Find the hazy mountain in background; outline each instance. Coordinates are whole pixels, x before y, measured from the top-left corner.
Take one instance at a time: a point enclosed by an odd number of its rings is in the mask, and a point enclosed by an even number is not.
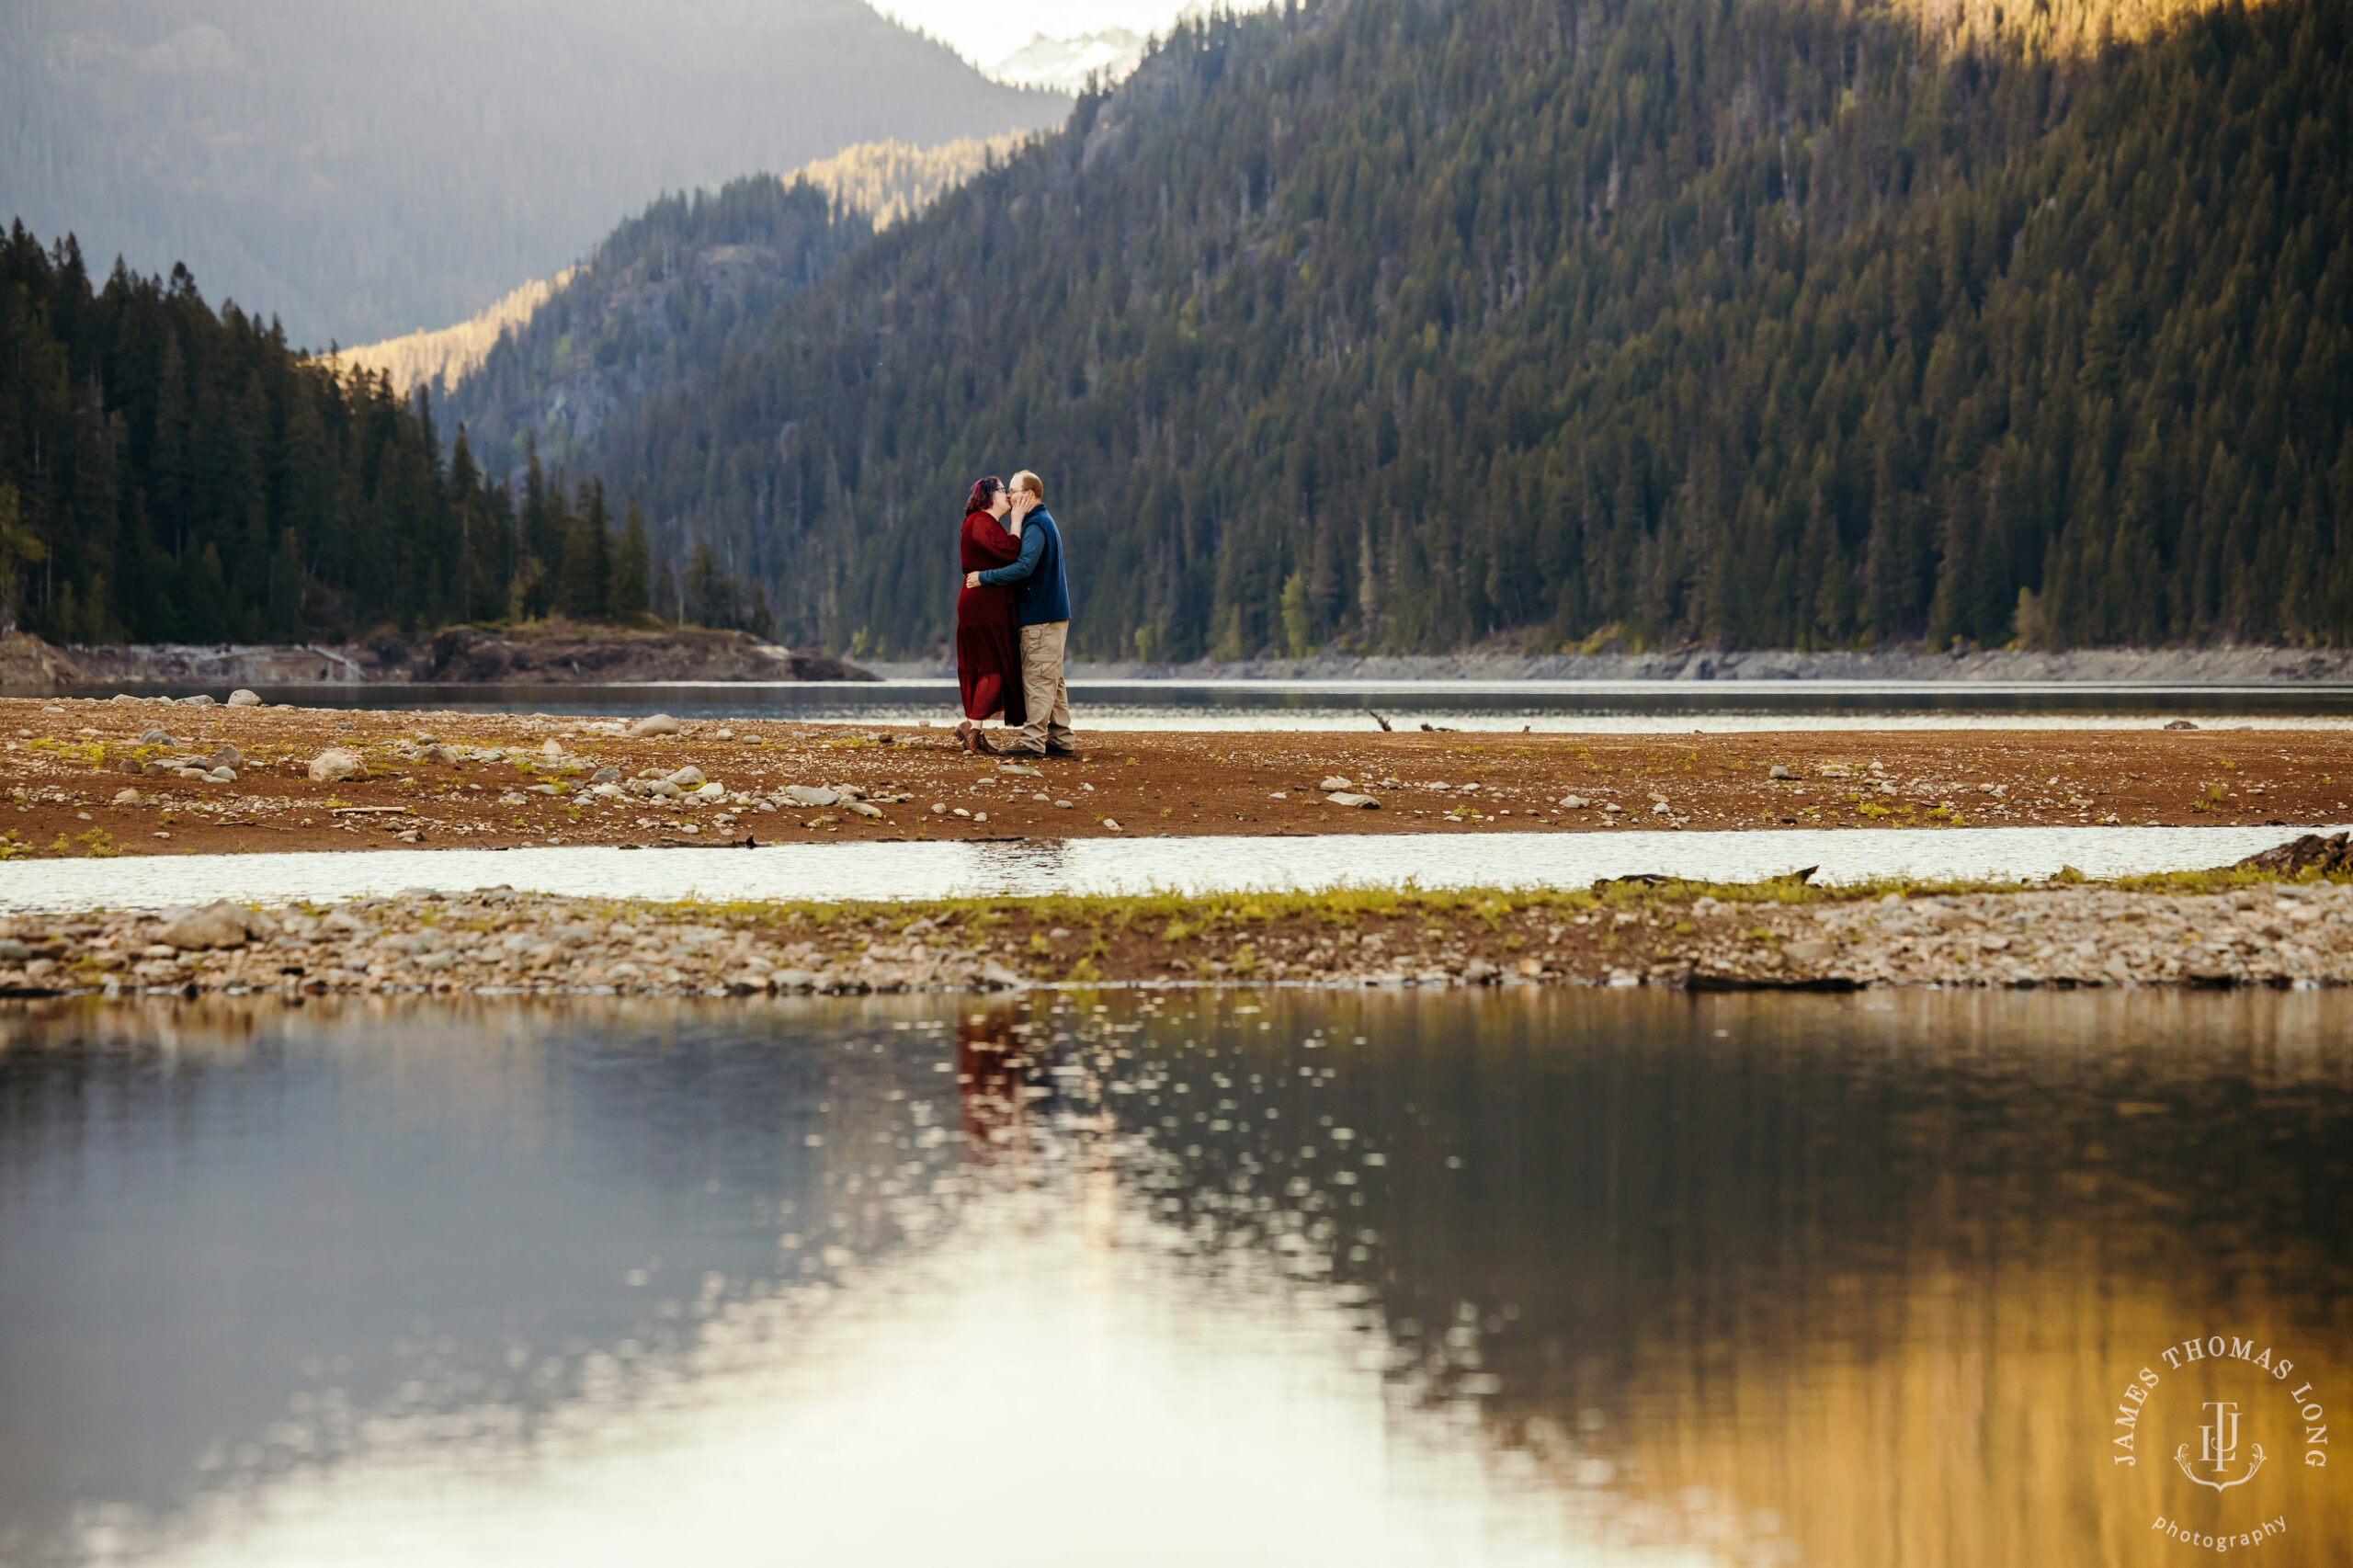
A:
[[[1006,83],[1074,94],[1084,91],[1092,77],[1108,85],[1130,75],[1144,56],[1147,39],[1127,28],[1117,27],[1068,39],[1035,35],[1028,44],[987,68],[988,75]]]
[[[0,204],[39,233],[74,233],[88,254],[153,272],[185,262],[210,293],[281,320],[295,343],[363,342],[465,320],[530,278],[546,278],[582,256],[626,212],[667,191],[713,186],[755,168],[788,169],[854,143],[893,138],[920,144],[1058,123],[1069,100],[991,82],[945,47],[897,27],[857,0],[438,0],[324,5],[310,0],[16,0],[0,13]]]
[[[467,429],[477,461],[494,474],[519,473],[533,445],[550,465],[565,464],[615,415],[714,369],[730,349],[767,332],[777,311],[861,243],[1017,150],[1020,135],[916,148],[897,142],[866,143],[802,167],[789,177],[749,176],[713,192],[665,198],[608,235],[590,260],[547,287],[520,290],[500,307],[530,299],[522,312],[354,351],[345,358],[375,369],[407,361],[413,388],[436,351],[458,372],[433,384],[444,437]]]
[[[669,319],[668,312],[650,316],[627,303],[628,285],[617,281],[625,269],[592,263],[585,271],[570,267],[552,279],[526,282],[475,317],[458,324],[340,350],[339,362],[389,375],[395,389],[405,392],[423,386],[446,398],[461,380],[483,365],[509,328],[521,334],[542,306],[574,283],[596,295],[596,309],[608,317],[629,312],[655,324]],[[840,208],[864,216],[877,231],[920,211],[944,192],[1015,152],[1028,133],[1009,132],[992,138],[966,138],[926,148],[893,141],[861,143],[799,168],[777,182],[779,189],[803,181],[831,197]],[[476,424],[477,451],[488,461],[502,449],[519,461],[521,430],[537,424],[542,443],[552,454],[568,449],[574,433],[568,419],[558,425],[547,419],[557,404],[544,382],[555,375],[554,343],[585,326],[593,335],[605,324],[589,324],[589,312],[567,312],[566,328],[536,346],[517,346],[523,361],[537,364],[544,374],[529,392],[503,408],[474,388],[457,397],[458,416]],[[665,275],[676,289],[696,286],[698,255],[677,251],[675,239],[664,260]],[[574,381],[602,381],[610,370],[595,354],[567,355],[566,374]],[[564,403],[582,408],[608,404],[609,393],[583,385]],[[622,224],[613,240],[626,252],[641,220]],[[738,234],[711,244],[738,244],[747,236]],[[782,253],[769,252],[768,259],[781,266]],[[796,270],[790,282],[805,281]]]

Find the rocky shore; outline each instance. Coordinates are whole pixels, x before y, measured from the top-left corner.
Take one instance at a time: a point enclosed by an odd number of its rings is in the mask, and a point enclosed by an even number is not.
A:
[[[19,915],[0,923],[0,996],[507,993],[675,995],[991,990],[1031,985],[1272,983],[1347,986],[1557,985],[1841,990],[1885,986],[2303,986],[2353,983],[2353,885],[2344,869],[2288,879],[2244,869],[2136,882],[1992,889],[1816,890],[1795,881],[1734,888],[1630,881],[1562,892],[1392,892],[1374,890],[1226,897],[961,901],[924,904],[657,905],[529,895],[504,889],[261,910],[222,902],[203,909]]]
[[[259,687],[380,683],[510,685],[685,681],[799,681],[873,680],[870,673],[829,655],[767,643],[745,632],[688,627],[644,629],[551,621],[512,627],[459,626],[413,639],[390,631],[353,642],[290,645],[103,644],[51,648],[36,638],[17,637],[23,648],[0,660],[0,685],[44,687],[103,685]]]

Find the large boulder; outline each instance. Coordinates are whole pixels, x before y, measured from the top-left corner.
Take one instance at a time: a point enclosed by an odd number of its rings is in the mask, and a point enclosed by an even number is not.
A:
[[[367,776],[364,761],[357,753],[342,748],[330,748],[313,758],[308,767],[308,777],[313,782],[332,782]]]
[[[667,713],[657,713],[643,718],[631,724],[628,733],[631,738],[642,738],[650,736],[676,734],[682,731],[681,722]]]
[[[201,909],[180,912],[168,920],[156,936],[156,941],[182,949],[240,947],[249,940],[277,934],[276,922],[225,899]]]

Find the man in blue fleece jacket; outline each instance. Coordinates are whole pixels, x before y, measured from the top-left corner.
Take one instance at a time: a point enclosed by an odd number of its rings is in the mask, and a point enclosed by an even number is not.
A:
[[[1026,469],[1012,477],[1013,517],[1022,535],[1017,559],[1006,566],[966,574],[966,585],[1014,585],[1028,722],[1015,737],[997,749],[1009,753],[1049,756],[1076,756],[1064,676],[1064,656],[1071,610],[1058,527],[1044,504],[1042,480]]]

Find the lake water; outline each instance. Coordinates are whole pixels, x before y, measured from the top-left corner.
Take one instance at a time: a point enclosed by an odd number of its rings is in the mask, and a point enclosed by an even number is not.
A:
[[[2353,724],[2353,687],[2168,687],[2115,683],[1958,683],[1792,681],[1424,681],[1392,683],[1245,680],[1200,682],[1078,680],[1072,682],[1071,698],[1080,729],[1158,731],[1372,730],[1372,709],[1402,731],[1428,724],[1471,730],[1594,733],[1877,729],[2149,728],[2185,716],[2205,727],[2343,728]],[[396,710],[533,713],[619,717],[665,710],[682,718],[949,726],[959,718],[953,679],[897,679],[872,683],[681,683],[512,687],[340,684],[273,687],[267,699],[306,706]],[[176,697],[203,690],[221,700],[228,687],[152,688]],[[92,687],[77,695],[106,698],[119,688]]]
[[[2046,879],[2070,867],[2094,879],[2222,867],[2313,828],[2039,827],[1945,829],[1643,831],[1039,839],[1010,843],[796,843],[745,849],[625,849],[616,846],[265,853],[0,861],[0,909],[161,908],[228,898],[253,903],[327,903],[419,889],[454,892],[506,884],[526,892],[657,900],[876,900],[1313,889],[1355,884],[1474,887],[1585,886],[1600,878],[1651,872],[1699,881],[1758,881],[1813,866],[1823,883],[1890,880],[2016,881]]]
[[[1818,1564],[1844,1568],[2162,1564],[2203,1559],[2151,1521],[2212,1534],[2283,1525],[2258,1562],[2316,1568],[2353,1554],[2353,1492],[2295,1409],[2353,1400],[2353,999],[2339,994],[1995,993],[1828,998],[1529,992],[1474,996],[1217,993],[690,1005],[48,1005],[0,1013],[0,1562],[302,1567],[771,1562],[835,1564]],[[2283,1381],[2225,1352],[2177,1369],[2163,1352],[2211,1333],[2295,1364]],[[2234,1404],[2229,1467],[2201,1467],[2200,1410]],[[2117,1408],[2131,1388],[2138,1463],[2119,1465]]]

